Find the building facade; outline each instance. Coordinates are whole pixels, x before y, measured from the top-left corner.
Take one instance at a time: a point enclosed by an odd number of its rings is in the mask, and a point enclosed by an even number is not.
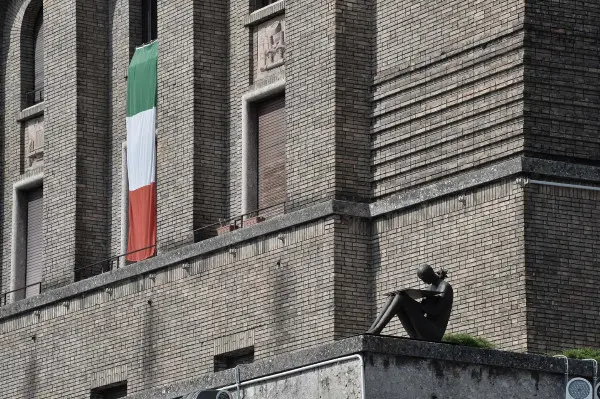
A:
[[[1,233],[0,357],[11,364],[11,373],[0,380],[0,397],[53,398],[121,395],[125,380],[127,394],[136,394],[236,365],[336,341],[366,331],[388,291],[408,286],[417,288],[416,267],[423,263],[448,269],[456,295],[449,331],[481,335],[507,350],[548,353],[568,347],[594,346],[600,337],[598,252],[600,191],[599,78],[600,5],[593,1],[367,0],[229,0],[7,0],[0,4],[0,157]],[[129,265],[120,257],[127,249],[126,94],[128,65],[136,47],[155,38],[159,43],[157,129],[157,257]],[[402,326],[395,320],[383,333],[402,336]]]

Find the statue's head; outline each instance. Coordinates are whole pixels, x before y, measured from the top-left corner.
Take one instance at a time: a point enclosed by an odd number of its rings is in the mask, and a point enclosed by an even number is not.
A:
[[[429,284],[437,284],[440,280],[440,278],[438,274],[428,265],[422,265],[418,270],[417,274],[418,276],[424,283]]]

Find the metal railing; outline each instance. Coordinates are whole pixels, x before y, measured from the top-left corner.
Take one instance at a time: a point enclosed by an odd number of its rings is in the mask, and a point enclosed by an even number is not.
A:
[[[8,300],[12,295],[12,299],[11,303],[16,301],[30,296],[39,295],[41,292],[41,280],[40,282],[32,284],[10,291],[0,294],[0,307],[8,304]],[[36,293],[29,295],[27,291],[34,287],[37,287]]]
[[[231,230],[235,230],[249,225],[253,225],[268,218],[276,216],[285,213],[285,206],[286,202],[282,202],[242,214],[229,219],[221,219],[217,222],[199,228],[192,231],[195,243],[215,236],[219,228],[228,228]]]
[[[79,267],[74,269],[75,277],[75,281],[78,281],[89,278],[93,276],[109,272],[118,269],[127,263],[126,257],[129,255],[150,249],[156,247],[154,245],[111,257],[85,266]]]
[[[42,86],[42,88],[31,91],[27,93],[26,94],[26,105],[27,107],[32,106],[41,102],[44,101],[44,89]]]

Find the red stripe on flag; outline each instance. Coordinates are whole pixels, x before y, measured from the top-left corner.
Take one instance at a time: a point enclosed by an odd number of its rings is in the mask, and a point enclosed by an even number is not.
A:
[[[141,251],[135,252],[130,254],[126,257],[128,261],[140,261],[146,259],[155,255],[156,235],[157,228],[156,217],[157,212],[156,201],[156,182],[129,192],[129,220],[128,253],[142,249]]]

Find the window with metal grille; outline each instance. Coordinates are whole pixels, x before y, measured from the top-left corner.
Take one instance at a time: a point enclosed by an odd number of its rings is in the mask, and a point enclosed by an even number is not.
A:
[[[257,208],[262,209],[272,207],[286,201],[286,125],[285,96],[283,95],[256,104],[257,140],[257,156],[258,162],[257,175],[258,201]]]
[[[253,363],[254,359],[254,346],[250,347],[244,348],[238,350],[218,355],[214,357],[214,371],[216,372],[225,370],[236,367],[237,365]]]
[[[274,3],[279,0],[255,0],[255,8],[256,10],[267,6]]]
[[[152,41],[157,39],[157,0],[142,0],[142,35],[143,43],[148,43]]]
[[[34,90],[37,94],[33,101],[38,102],[43,100],[44,74],[44,40],[43,17],[43,10],[40,10],[34,29]]]
[[[122,383],[119,383],[99,388],[93,389],[90,394],[90,399],[114,399],[123,398],[127,396],[127,383],[126,382]]]

